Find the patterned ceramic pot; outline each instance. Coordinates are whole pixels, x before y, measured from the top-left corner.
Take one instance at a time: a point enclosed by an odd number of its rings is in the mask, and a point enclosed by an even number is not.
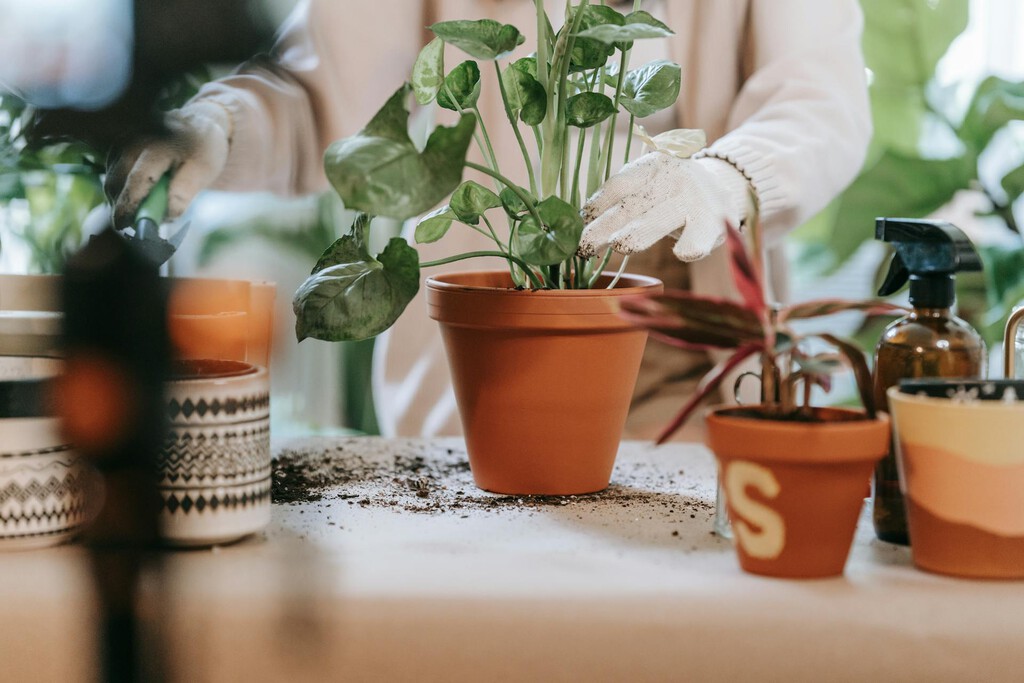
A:
[[[263,530],[270,521],[269,383],[267,369],[238,361],[195,360],[176,362],[173,380],[167,384],[167,401],[170,432],[158,462],[162,533],[166,543],[182,546],[206,546],[230,542]]]
[[[38,548],[57,544],[72,538],[87,520],[86,491],[86,470],[60,434],[58,419],[48,415],[42,398],[48,378],[60,372],[60,360],[26,357],[0,357],[0,550]]]

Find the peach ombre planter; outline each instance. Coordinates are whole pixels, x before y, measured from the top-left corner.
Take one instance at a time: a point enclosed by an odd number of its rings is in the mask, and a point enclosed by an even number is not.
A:
[[[474,479],[478,487],[492,492],[526,495],[568,495],[600,491],[608,486],[648,333],[620,319],[616,301],[623,296],[657,293],[663,289],[659,280],[641,276],[623,276],[615,289],[515,291],[507,271],[450,273],[429,278],[426,284],[429,313],[441,326]]]
[[[901,484],[906,501],[913,562],[919,569],[960,577],[1011,579],[1024,579],[1024,403],[1004,403],[1000,401],[965,402],[902,393],[894,386],[887,393],[892,412]]]
[[[862,412],[833,408],[814,409],[821,422],[795,422],[743,417],[742,413],[759,409],[755,406],[712,410],[707,417],[707,445],[715,452],[735,538],[735,544],[741,568],[750,573],[787,578],[811,578],[837,576],[843,572],[850,549],[873,466],[888,450],[890,422],[884,413],[874,420],[862,419]]]

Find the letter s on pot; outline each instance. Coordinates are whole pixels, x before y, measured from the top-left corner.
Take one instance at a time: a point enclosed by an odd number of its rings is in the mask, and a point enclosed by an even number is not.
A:
[[[783,518],[773,510],[750,497],[747,492],[751,487],[768,499],[774,499],[780,493],[780,485],[771,471],[759,465],[745,461],[733,461],[726,466],[724,476],[726,493],[733,512],[733,525],[737,540],[751,557],[762,559],[774,559],[780,555],[785,545],[785,524]]]

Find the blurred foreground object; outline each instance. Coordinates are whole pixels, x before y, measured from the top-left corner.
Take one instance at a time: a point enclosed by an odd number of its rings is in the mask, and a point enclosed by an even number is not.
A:
[[[143,135],[162,132],[162,116],[156,104],[176,77],[209,63],[237,64],[268,48],[274,27],[263,2],[255,0],[83,0],[41,0],[34,2],[0,0],[0,16],[6,17],[0,29],[0,88],[14,93],[42,109],[34,125],[38,139],[70,136],[102,148]]]
[[[97,518],[85,531],[84,539],[90,551],[94,576],[104,619],[101,632],[103,679],[108,681],[159,680],[159,652],[142,655],[136,613],[139,577],[155,561],[152,552],[158,537],[159,498],[156,487],[156,460],[168,431],[162,394],[169,361],[169,346],[166,326],[167,296],[158,276],[157,267],[110,230],[93,239],[69,261],[64,278],[65,342],[66,368],[57,393],[66,436],[99,471],[103,481],[103,497]]]

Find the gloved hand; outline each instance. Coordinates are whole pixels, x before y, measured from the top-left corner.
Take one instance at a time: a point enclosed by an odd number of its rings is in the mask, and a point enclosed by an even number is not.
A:
[[[139,205],[146,197],[156,182],[168,171],[172,171],[169,193],[167,219],[172,220],[181,215],[195,196],[214,182],[223,170],[226,163],[233,128],[229,112],[221,105],[200,100],[168,113],[164,122],[170,134],[166,137],[128,148],[109,166],[105,181],[105,191],[114,203],[114,226],[120,229],[132,224]]]
[[[663,238],[670,236],[678,237],[672,252],[682,261],[695,261],[705,257],[724,242],[727,221],[738,228],[746,217],[750,200],[751,185],[745,176],[730,163],[716,158],[681,158],[667,151],[655,150],[630,163],[606,182],[588,201],[582,210],[586,227],[582,235],[579,250],[580,256],[591,257],[609,247],[622,254],[632,254],[646,250]]]

